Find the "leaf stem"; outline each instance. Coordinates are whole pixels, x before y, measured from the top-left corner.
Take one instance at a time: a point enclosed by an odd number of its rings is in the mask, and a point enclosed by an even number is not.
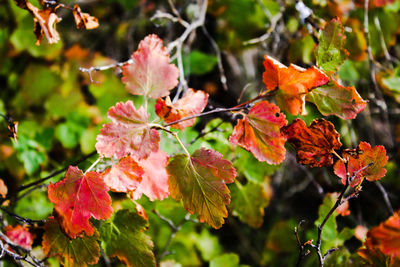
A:
[[[103,158],[99,157],[85,172],[85,174],[91,171],[102,159]]]
[[[348,162],[343,158],[333,149],[332,150],[332,154],[333,154],[338,158],[340,158],[338,159],[344,163]]]
[[[154,124],[150,124],[152,127],[160,129],[172,135],[178,142],[183,149],[185,153],[189,158],[190,156],[190,154],[185,146],[177,134],[178,133],[173,132],[170,130],[160,125]]]

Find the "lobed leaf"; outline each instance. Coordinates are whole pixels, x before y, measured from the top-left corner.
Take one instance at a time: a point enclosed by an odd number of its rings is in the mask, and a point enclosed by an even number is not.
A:
[[[267,87],[267,91],[272,91],[279,88],[276,95],[277,102],[280,108],[294,115],[305,113],[304,104],[305,106],[305,96],[311,89],[328,83],[329,79],[325,74],[314,66],[306,70],[293,64],[288,67],[285,66],[278,61],[269,56],[265,56],[264,61],[265,72],[263,74],[263,81]]]
[[[245,185],[241,185],[237,180],[231,188],[232,192],[231,193],[232,200],[231,205],[233,209],[234,213],[238,215],[240,220],[254,228],[258,228],[263,224],[264,210],[268,204],[272,193],[271,189],[267,183],[260,184],[249,182]]]
[[[100,255],[100,248],[97,240],[99,237],[98,231],[94,231],[92,236],[83,236],[72,240],[62,232],[60,226],[54,218],[55,217],[49,217],[44,227],[45,232],[43,236],[42,246],[44,254],[48,257],[56,256],[63,259],[64,266],[73,267],[83,267],[88,265],[86,264],[95,264],[98,262]]]
[[[339,18],[334,18],[326,25],[324,29],[320,31],[320,34],[318,39],[319,43],[315,53],[317,61],[317,65],[327,72],[337,72],[339,68],[344,62],[348,55],[348,51],[344,48],[346,41],[346,37],[343,26]]]
[[[101,226],[100,231],[103,247],[107,255],[113,257],[117,257],[128,266],[156,266],[155,258],[152,250],[154,245],[149,236],[144,233],[147,227],[147,222],[139,215],[128,210],[118,210],[112,220],[109,220]]]
[[[294,146],[297,153],[297,160],[300,164],[309,165],[312,167],[318,167],[329,166],[333,164],[333,159],[332,152],[335,150],[340,148],[342,144],[339,139],[339,134],[335,129],[333,124],[323,119],[314,120],[308,128],[305,123],[305,122],[297,118],[288,126],[283,127],[281,131],[286,137],[289,143]]]
[[[239,119],[229,140],[232,144],[237,144],[247,150],[252,152],[255,157],[260,161],[265,161],[271,164],[280,164],[284,159],[286,151],[284,147],[285,141],[285,137],[281,134],[280,129],[287,124],[285,116],[275,104],[270,103],[267,101],[263,101],[254,105],[243,119]]]
[[[135,190],[130,193],[130,197],[135,200],[140,198],[144,194],[152,201],[157,200],[155,199],[161,200],[169,196],[168,183],[168,174],[166,168],[169,158],[168,154],[160,150],[159,151],[150,153],[149,158],[138,161],[139,166],[143,169],[144,173],[143,172],[142,180]]]
[[[385,176],[386,172],[385,166],[388,160],[384,146],[376,146],[372,148],[369,143],[365,142],[360,142],[356,150],[347,150],[343,151],[342,156],[347,162],[347,170],[345,163],[341,161],[337,161],[334,166],[334,171],[337,176],[340,177],[343,184],[346,184],[346,174],[349,173],[349,177],[353,179],[350,184],[351,186],[355,186],[359,184],[365,178],[370,181],[375,181],[380,179]],[[367,167],[369,164],[373,164],[371,166]],[[362,169],[366,167],[363,171]]]
[[[79,29],[84,28],[88,30],[97,28],[99,25],[98,20],[96,17],[89,15],[91,14],[81,12],[81,7],[80,9],[79,5],[75,4],[73,10],[73,14],[75,21],[77,29]]]
[[[108,116],[113,122],[104,125],[97,137],[96,148],[99,154],[110,158],[114,156],[119,159],[130,154],[133,157],[138,160],[147,158],[151,152],[158,150],[158,143],[160,139],[158,132],[150,127],[148,121],[148,115],[143,107],[136,109],[132,101],[128,101],[124,103],[120,102],[108,110]]]
[[[110,168],[106,169],[102,174],[105,184],[109,187],[111,191],[118,192],[125,192],[132,191],[136,190],[139,184],[142,180],[142,178],[144,171],[140,165],[131,157],[128,156],[120,160],[118,164],[114,165]]]
[[[177,200],[183,200],[184,206],[187,211],[192,214],[198,214],[199,219],[202,223],[204,221],[214,228],[220,228],[224,222],[224,217],[227,217],[228,213],[226,207],[230,202],[229,190],[226,185],[233,182],[236,175],[236,171],[230,161],[222,159],[222,154],[210,149],[208,150],[202,148],[195,151],[192,156],[181,154],[174,156],[167,166],[167,170],[169,175],[169,190],[172,197]]]
[[[208,94],[203,91],[194,91],[193,89],[189,88],[183,98],[179,99],[176,103],[172,103],[168,95],[165,100],[158,98],[155,108],[156,114],[167,123],[173,122],[183,118],[201,113],[207,105],[208,98]],[[183,130],[184,128],[192,126],[195,122],[195,118],[171,125],[171,127]]]
[[[113,212],[111,205],[111,197],[107,194],[108,188],[104,182],[101,174],[94,172],[83,173],[78,167],[70,166],[66,174],[64,179],[55,184],[50,183],[48,189],[48,197],[55,205],[54,209],[58,220],[64,232],[71,238],[75,238],[85,231],[86,235],[90,236],[94,234],[95,230],[88,220],[92,217],[99,220],[101,219],[105,220],[111,216]]]
[[[134,52],[131,57],[132,62],[123,66],[122,71],[122,81],[125,85],[129,93],[136,95],[144,95],[155,99],[169,95],[169,91],[175,87],[178,83],[178,79],[179,73],[178,68],[174,65],[169,63],[169,55],[167,50],[163,45],[162,41],[156,34],[151,34],[144,38],[139,44],[138,50]]]
[[[315,104],[320,112],[325,116],[334,115],[346,120],[355,118],[357,114],[364,110],[367,104],[367,101],[363,100],[356,90],[354,86],[348,87],[342,86],[335,81],[331,81],[330,83],[324,86],[316,88],[306,95],[306,100]]]

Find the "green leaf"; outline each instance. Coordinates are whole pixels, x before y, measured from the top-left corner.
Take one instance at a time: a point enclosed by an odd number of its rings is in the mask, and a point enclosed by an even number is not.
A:
[[[227,253],[214,258],[210,263],[210,267],[244,267],[247,265],[243,265],[239,264],[239,257],[237,254],[231,253]]]
[[[56,256],[61,258],[62,256],[64,266],[72,267],[77,266],[87,266],[87,264],[94,264],[98,262],[100,255],[100,248],[97,240],[99,236],[97,231],[91,236],[78,237],[74,239],[71,239],[62,232],[58,223],[54,218],[50,217],[47,221],[45,227],[45,232],[42,244],[44,253],[49,257]]]
[[[367,102],[363,100],[354,87],[348,87],[342,86],[336,82],[332,81],[327,85],[316,88],[306,95],[306,100],[315,104],[320,112],[325,116],[334,115],[346,120],[350,119],[354,119],[366,106]]]
[[[209,72],[213,70],[218,61],[216,56],[214,55],[206,54],[200,51],[196,50],[192,50],[189,55],[183,58],[184,65],[185,67],[185,73],[188,74],[192,74],[201,75]]]
[[[230,186],[231,192],[232,201],[231,205],[235,214],[236,213],[241,221],[255,228],[259,228],[263,224],[264,211],[265,207],[269,204],[271,189],[267,183],[262,184],[258,184],[250,182],[243,186],[237,180],[231,188]]]
[[[26,196],[22,198],[17,202],[14,210],[16,214],[20,215],[20,216],[34,220],[42,220],[47,218],[52,212],[54,205],[49,201],[47,197],[47,193],[36,190]]]
[[[187,211],[192,214],[198,214],[200,222],[204,221],[214,228],[220,228],[224,222],[224,217],[227,217],[228,213],[225,205],[229,204],[230,200],[229,190],[225,184],[233,182],[236,175],[236,172],[231,162],[223,159],[221,154],[212,150],[208,150],[201,148],[193,153],[192,156],[181,154],[174,156],[167,166],[167,170],[169,174],[169,188],[171,196],[177,200],[183,200],[184,206]]]
[[[147,226],[147,222],[140,216],[136,213],[133,213],[128,210],[119,210],[112,219],[107,221],[101,226],[100,231],[102,241],[102,245],[107,255],[114,257],[115,256],[122,261],[128,266],[155,266],[156,264],[154,255],[152,250],[153,248],[153,243],[148,235],[147,236],[144,232]]]
[[[328,24],[320,33],[319,40],[319,45],[317,48],[316,53],[317,65],[323,69],[328,72],[336,72],[338,69],[344,62],[348,54],[347,50],[344,47],[346,39],[343,26],[338,18],[333,18]]]
[[[213,258],[217,256],[222,253],[223,249],[223,248],[220,244],[217,236],[211,235],[209,231],[203,228],[200,234],[198,234],[196,239],[197,239],[195,244],[197,248],[201,253],[202,257],[205,261],[209,261]]]

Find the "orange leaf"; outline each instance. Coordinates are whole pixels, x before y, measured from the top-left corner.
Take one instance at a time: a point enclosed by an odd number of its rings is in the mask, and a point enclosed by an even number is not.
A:
[[[247,150],[251,151],[256,158],[260,161],[267,162],[270,164],[278,164],[282,162],[285,156],[286,151],[284,147],[285,139],[279,130],[287,124],[284,113],[283,115],[277,106],[267,101],[263,101],[254,105],[244,119],[239,119],[229,140],[231,143],[239,145]]]
[[[280,108],[294,115],[305,113],[304,105],[305,103],[305,95],[313,88],[326,84],[330,79],[321,71],[314,66],[306,70],[293,64],[288,67],[285,66],[278,61],[268,56],[265,56],[264,61],[265,72],[263,74],[263,81],[267,87],[267,91],[272,91],[278,88],[276,98]]]
[[[339,139],[339,134],[335,129],[333,124],[323,119],[314,120],[308,128],[302,119],[295,119],[290,125],[282,128],[281,132],[286,136],[289,143],[293,145],[297,153],[297,160],[299,163],[313,167],[318,167],[329,166],[333,164],[333,160],[332,151],[340,148],[342,144]]]
[[[364,177],[370,181],[375,181],[380,179],[385,176],[386,172],[385,166],[388,160],[384,146],[376,146],[372,148],[367,142],[361,142],[355,150],[347,150],[343,151],[342,156],[347,162],[347,171],[346,166],[342,161],[337,161],[334,166],[334,170],[335,174],[341,178],[344,185],[346,182],[346,173],[348,172],[350,177],[354,176],[350,184],[352,186],[358,185]],[[373,164],[362,171],[358,171],[367,166],[367,165],[372,163]]]
[[[7,192],[8,194],[8,189],[3,180],[1,178],[0,181],[0,194],[2,198],[6,198]]]
[[[55,203],[55,212],[62,228],[71,238],[75,238],[85,230],[87,236],[92,236],[95,230],[88,220],[92,217],[104,220],[111,217],[113,210],[111,206],[111,198],[107,193],[108,189],[102,178],[101,173],[92,172],[84,173],[78,167],[70,166],[64,179],[55,184],[49,183],[48,196],[51,202]]]
[[[143,170],[134,159],[128,156],[120,160],[118,164],[114,165],[110,168],[106,169],[102,174],[105,183],[112,191],[117,192],[122,192],[135,191],[142,179],[144,172]]]
[[[158,98],[155,108],[157,115],[161,118],[167,123],[169,123],[189,116],[194,115],[201,113],[207,104],[208,98],[208,94],[202,91],[195,91],[192,89],[190,87],[184,97],[180,99],[176,102],[172,103],[168,95],[165,100]],[[171,125],[171,127],[183,130],[184,128],[192,126],[195,122],[195,118]]]
[[[129,93],[136,95],[147,95],[147,96],[155,99],[169,95],[169,91],[175,87],[178,83],[178,79],[179,73],[178,68],[174,65],[169,63],[169,55],[167,50],[163,45],[162,40],[157,35],[153,34],[148,36],[143,40],[139,44],[138,50],[133,53],[131,57],[132,62],[123,66],[122,71],[122,81],[125,85]]]
[[[77,29],[80,29],[84,27],[88,30],[97,28],[99,25],[98,20],[97,18],[90,15],[91,14],[81,12],[81,11],[80,7],[76,4],[75,4],[73,9],[73,13]]]

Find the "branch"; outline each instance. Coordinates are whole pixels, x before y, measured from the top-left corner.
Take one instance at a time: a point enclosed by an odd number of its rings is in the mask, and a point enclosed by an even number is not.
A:
[[[0,209],[6,213],[10,216],[15,218],[17,220],[23,223],[25,223],[31,225],[38,223],[41,224],[45,223],[45,220],[34,220],[27,218],[22,217],[16,214],[9,211],[3,207],[0,206]]]
[[[26,185],[22,185],[18,188],[17,192],[19,192],[26,189],[40,184],[57,175],[67,170],[68,170],[69,166],[72,165],[77,165],[85,161],[89,158],[97,154],[97,152],[96,150],[78,160],[59,170],[54,172],[49,175],[45,177],[35,181]]]
[[[116,63],[103,66],[99,66],[87,68],[80,67],[79,70],[79,71],[83,72],[87,72],[89,76],[90,82],[92,82],[93,84],[94,81],[92,77],[92,72],[97,71],[102,71],[107,70],[113,68],[120,68],[126,64],[130,64],[133,63],[132,59],[130,59],[124,62],[118,62]]]
[[[305,220],[301,220],[298,224],[298,226],[294,228],[294,233],[296,237],[297,242],[299,247],[299,255],[298,260],[296,264],[296,267],[299,267],[303,258],[309,255],[310,251],[308,250],[304,253],[305,246],[307,242],[303,244],[300,240],[298,233],[298,229],[300,228],[301,224],[305,222]]]

